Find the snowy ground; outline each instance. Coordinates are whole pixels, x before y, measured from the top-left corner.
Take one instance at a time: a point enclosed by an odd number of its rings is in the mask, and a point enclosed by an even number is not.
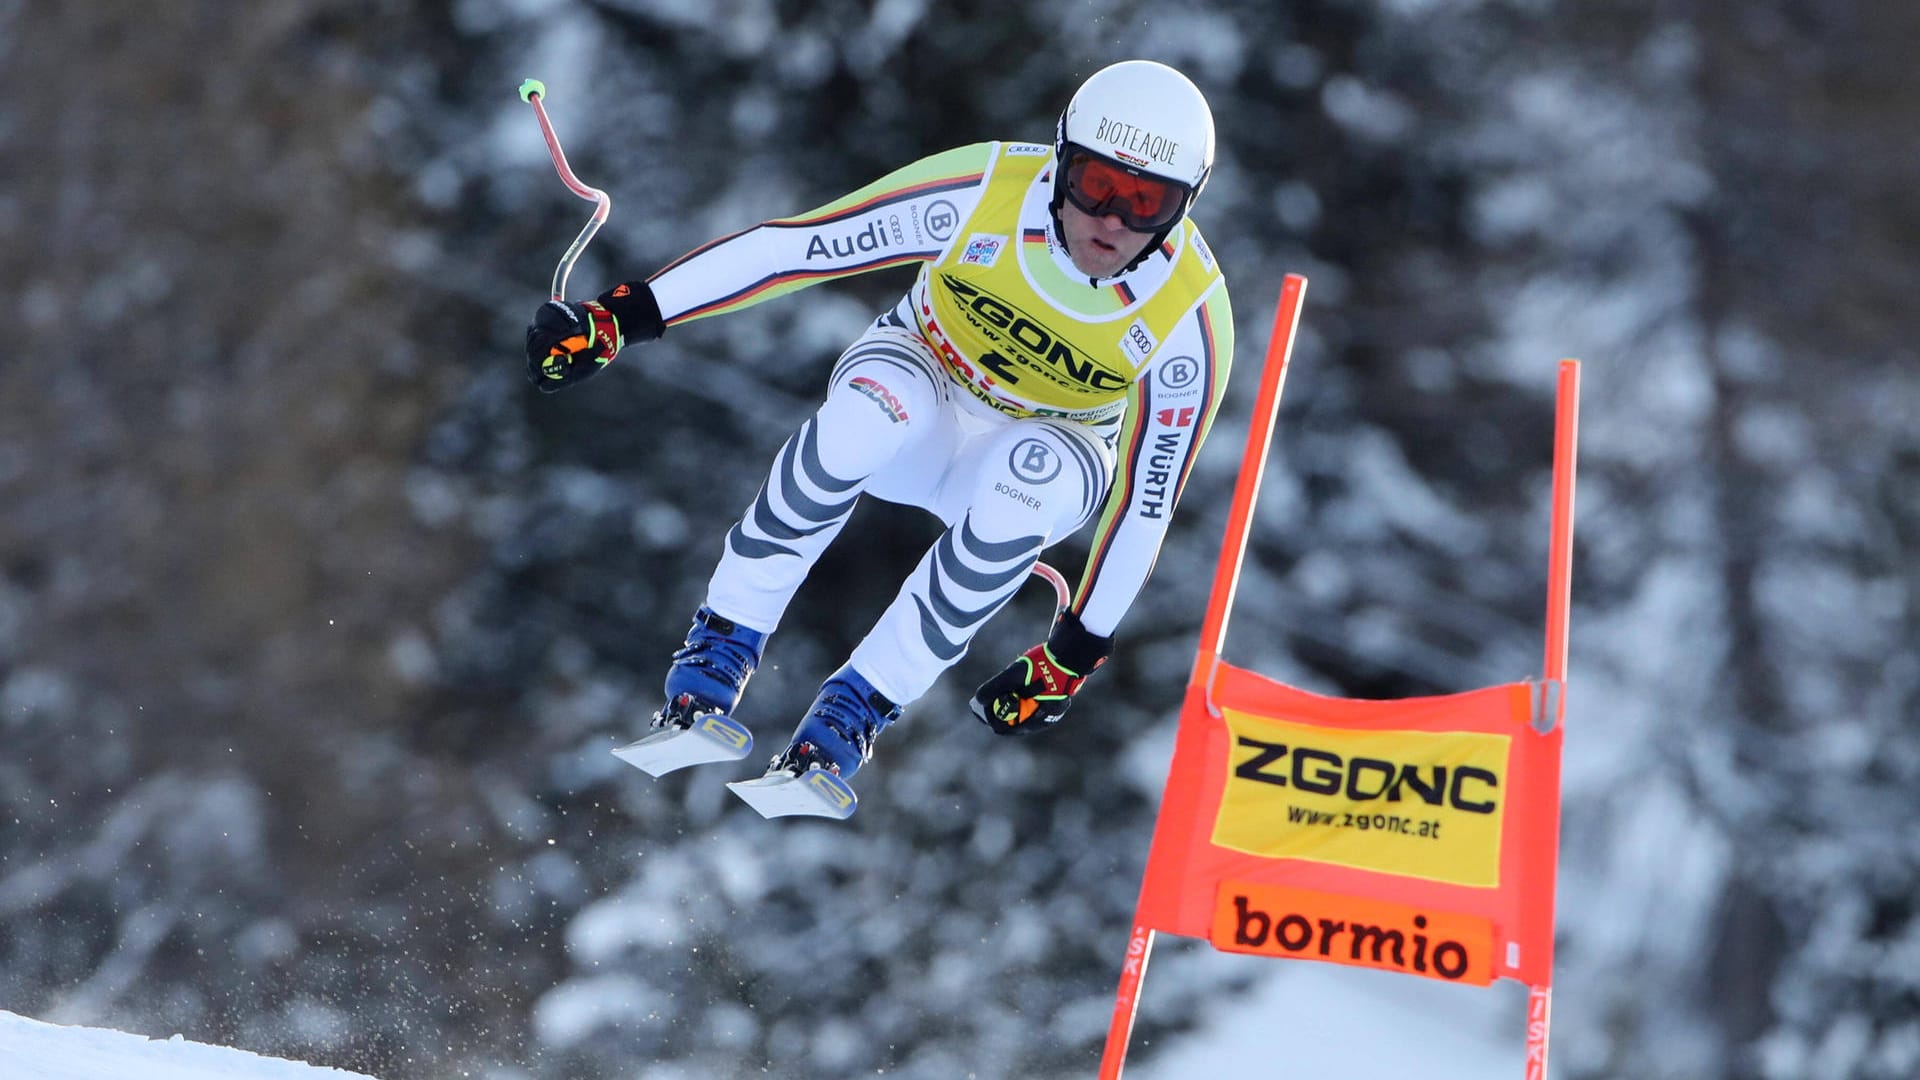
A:
[[[1199,1030],[1174,1042],[1149,1063],[1143,1059],[1144,1048],[1135,1046],[1125,1080],[1190,1080],[1207,1077],[1240,1078],[1377,1080],[1413,1076],[1426,1080],[1493,1080],[1524,1075],[1525,990],[1514,983],[1500,983],[1491,988],[1453,986],[1407,976],[1332,965],[1267,960],[1200,949],[1167,965],[1206,965],[1209,969],[1246,973],[1250,964],[1261,982]],[[1141,1004],[1143,1015],[1154,1007],[1157,957],[1149,966]]]
[[[1165,958],[1149,969],[1142,1009],[1153,1009],[1156,971],[1169,983],[1167,968],[1228,965],[1244,973],[1250,964],[1263,980],[1242,999],[1219,1011],[1208,1026],[1175,1042],[1150,1064],[1136,1045],[1127,1080],[1191,1080],[1196,1077],[1341,1077],[1358,1080],[1416,1075],[1425,1080],[1477,1080],[1520,1075],[1524,994],[1509,984],[1486,990],[1448,986],[1391,974],[1311,964],[1287,964],[1202,950]],[[162,1041],[108,1030],[50,1025],[0,1011],[0,1078],[18,1080],[370,1080],[362,1075],[172,1038]]]
[[[7,1080],[368,1080],[361,1074],[265,1057],[238,1050],[189,1042],[177,1037],[164,1041],[108,1030],[50,1025],[0,1010],[0,1075]]]

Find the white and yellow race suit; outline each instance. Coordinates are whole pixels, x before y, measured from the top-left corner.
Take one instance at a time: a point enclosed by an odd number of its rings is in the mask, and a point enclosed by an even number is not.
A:
[[[1046,546],[1097,520],[1071,609],[1090,632],[1110,637],[1148,578],[1195,456],[1221,402],[1231,364],[1233,326],[1225,280],[1195,223],[1184,219],[1146,259],[1115,278],[1092,281],[1075,269],[1061,243],[1051,211],[1053,147],[1031,143],[989,141],[927,157],[809,213],[767,222],[699,247],[649,279],[666,326],[731,312],[817,283],[889,267],[919,264],[911,290],[840,357],[822,407],[785,445],[762,491],[732,531],[709,589],[708,606],[743,625],[771,633],[801,581],[863,494],[926,507],[949,525],[852,659],[853,666],[897,704],[911,702],[964,652],[975,631],[1012,595]]]

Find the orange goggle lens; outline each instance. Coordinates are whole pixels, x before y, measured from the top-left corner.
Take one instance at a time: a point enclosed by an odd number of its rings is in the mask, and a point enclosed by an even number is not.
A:
[[[1173,181],[1131,171],[1085,151],[1075,150],[1069,155],[1065,173],[1065,189],[1068,198],[1076,208],[1092,216],[1116,215],[1131,229],[1143,232],[1154,232],[1176,220],[1185,208],[1186,187]]]

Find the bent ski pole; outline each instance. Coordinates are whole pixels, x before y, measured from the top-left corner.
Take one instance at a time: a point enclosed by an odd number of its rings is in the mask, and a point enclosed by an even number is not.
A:
[[[1056,569],[1044,562],[1036,562],[1030,574],[1047,582],[1052,588],[1055,594],[1057,610],[1064,611],[1071,605],[1071,594],[1070,589],[1063,575]]]
[[[521,98],[532,105],[555,167],[561,179],[572,192],[582,198],[596,203],[595,212],[574,240],[557,266],[552,281],[550,295],[551,300],[563,300],[568,277],[575,262],[610,214],[610,197],[605,191],[587,186],[577,178],[571,169],[543,104],[546,88],[540,80],[528,78],[518,87]]]

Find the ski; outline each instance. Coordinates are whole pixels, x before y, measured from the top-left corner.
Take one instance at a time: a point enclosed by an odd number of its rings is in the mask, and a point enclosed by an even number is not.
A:
[[[732,718],[720,713],[697,715],[690,727],[669,726],[653,732],[630,744],[611,750],[615,756],[656,777],[693,765],[739,760],[751,753],[753,741],[750,731]]]
[[[811,816],[842,820],[849,819],[857,808],[857,797],[849,785],[833,772],[816,766],[798,775],[776,768],[759,779],[731,782],[726,786],[766,819],[788,816]]]

